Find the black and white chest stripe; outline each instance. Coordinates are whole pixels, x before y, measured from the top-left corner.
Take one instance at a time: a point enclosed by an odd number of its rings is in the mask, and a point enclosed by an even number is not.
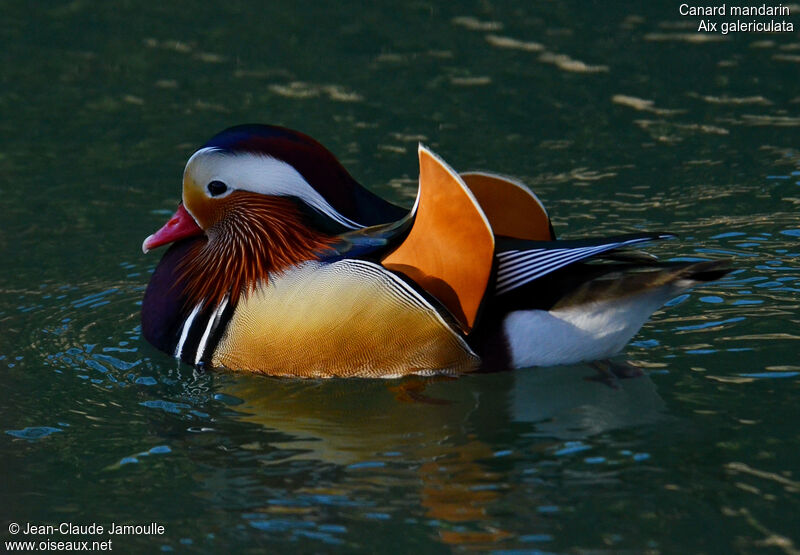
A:
[[[227,295],[216,308],[203,308],[203,302],[196,305],[184,321],[172,356],[192,365],[209,364],[216,348],[235,309],[235,303],[230,303]]]

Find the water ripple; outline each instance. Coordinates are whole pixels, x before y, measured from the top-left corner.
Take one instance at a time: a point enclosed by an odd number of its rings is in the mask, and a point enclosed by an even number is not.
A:
[[[35,427],[27,427],[21,430],[6,430],[5,433],[14,437],[30,440],[37,440],[51,435],[54,433],[62,432],[63,430],[59,428],[44,426],[39,426]]]

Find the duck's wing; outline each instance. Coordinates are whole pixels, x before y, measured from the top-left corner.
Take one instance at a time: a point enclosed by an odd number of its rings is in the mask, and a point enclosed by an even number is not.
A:
[[[488,172],[466,172],[459,175],[472,192],[489,221],[495,234],[513,238],[540,241],[551,241],[556,239],[549,216],[542,202],[526,185],[516,179]]]
[[[358,229],[340,235],[320,253],[320,261],[329,262],[349,258],[357,258],[378,261],[387,269],[402,274],[443,305],[466,334],[474,324],[488,285],[492,269],[494,249],[494,230],[475,193],[454,170],[430,150],[419,145],[420,175],[418,195],[414,206],[406,216],[394,222]],[[507,191],[517,199],[516,204],[524,202],[530,207],[535,205],[535,222],[549,226],[549,220],[537,198],[522,185],[492,174],[467,174],[481,198],[499,219],[498,192]],[[521,238],[532,237],[530,230],[517,235]],[[507,225],[503,228],[510,232],[513,228]]]
[[[324,262],[331,262],[348,258],[356,258],[372,260],[379,260],[388,252],[402,242],[410,230],[414,222],[414,211],[412,210],[404,217],[396,221],[358,229],[337,236],[319,253],[319,259]]]
[[[674,237],[666,233],[648,233],[575,241],[556,241],[548,215],[538,198],[523,184],[499,175],[473,172],[460,176],[433,152],[420,144],[420,185],[415,205],[405,217],[395,222],[360,229],[340,235],[321,259],[327,262],[344,258],[363,258],[380,262],[385,268],[405,276],[443,305],[467,335],[473,328],[485,298],[494,266],[497,272],[492,294],[503,295],[568,266],[590,259],[603,257],[621,261],[645,263],[645,256],[621,249],[650,241]],[[526,224],[525,215],[531,216]]]
[[[668,295],[659,301],[658,306],[682,290],[702,282],[712,281],[722,277],[733,270],[729,260],[718,260],[691,262],[680,261],[648,262],[642,264],[634,262],[613,262],[599,257],[566,266],[519,286],[505,293],[492,298],[488,312],[503,316],[514,311],[563,309],[580,306],[597,306],[617,299],[634,297],[652,290],[663,289]]]
[[[676,237],[668,233],[643,233],[599,239],[590,239],[574,241],[551,241],[545,242],[510,240],[499,241],[497,252],[497,271],[495,285],[495,294],[502,295],[568,266],[597,257],[606,256],[621,249],[651,241]]]
[[[488,286],[494,261],[495,239],[491,225],[475,196],[455,171],[433,152],[420,144],[419,150],[420,174],[418,195],[412,213],[413,223],[400,244],[380,260],[385,268],[404,275],[443,304],[456,320],[464,333],[468,333],[474,325]]]
[[[540,199],[523,183],[513,178],[488,172],[464,172],[459,175],[474,197],[488,220],[494,234],[518,239],[540,241],[551,241],[556,239],[549,215]],[[412,209],[404,217],[392,222],[357,229],[339,235],[320,256],[321,260],[332,261],[345,258],[378,258],[400,243],[410,230],[417,213]]]

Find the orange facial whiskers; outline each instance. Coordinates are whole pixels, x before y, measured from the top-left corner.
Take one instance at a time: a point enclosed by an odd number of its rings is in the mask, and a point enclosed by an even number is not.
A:
[[[258,283],[268,281],[270,274],[280,273],[290,267],[316,258],[319,252],[331,243],[333,239],[306,225],[299,211],[290,199],[241,191],[236,191],[226,198],[219,200],[215,211],[218,219],[206,232],[206,239],[197,243],[179,265],[179,283],[183,285],[188,305],[195,306],[202,302],[204,307],[217,306],[229,292],[232,299],[251,292]]]

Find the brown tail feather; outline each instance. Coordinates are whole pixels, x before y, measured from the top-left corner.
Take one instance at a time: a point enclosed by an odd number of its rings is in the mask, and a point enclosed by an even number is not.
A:
[[[608,300],[645,293],[646,291],[672,286],[671,291],[665,288],[665,294],[672,294],[700,283],[712,281],[720,278],[733,270],[729,260],[718,260],[692,263],[667,263],[629,268],[621,271],[613,271],[586,282],[561,298],[552,308],[558,308]]]
[[[685,267],[681,270],[680,278],[698,282],[707,282],[719,279],[734,270],[731,264],[731,260],[721,260],[707,261],[695,263]]]

